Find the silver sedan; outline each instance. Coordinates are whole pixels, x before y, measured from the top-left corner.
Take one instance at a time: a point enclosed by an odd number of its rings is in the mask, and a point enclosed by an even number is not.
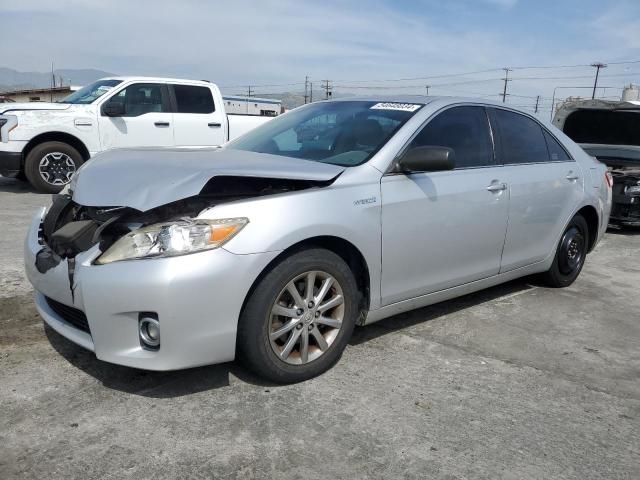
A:
[[[324,372],[339,359],[356,325],[365,325],[393,315],[459,296],[526,275],[539,274],[550,286],[563,287],[573,283],[606,227],[611,203],[611,179],[606,169],[555,128],[526,113],[498,104],[457,98],[401,97],[318,102],[291,111],[218,150],[143,149],[106,151],[85,164],[51,206],[36,213],[25,242],[25,264],[39,312],[50,327],[105,361],[150,370],[178,369],[239,359],[260,375],[277,382],[298,382]]]

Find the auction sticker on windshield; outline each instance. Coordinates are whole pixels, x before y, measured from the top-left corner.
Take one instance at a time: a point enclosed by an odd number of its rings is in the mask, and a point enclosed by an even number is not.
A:
[[[420,108],[422,105],[418,104],[398,103],[389,103],[383,102],[385,103],[378,103],[372,106],[370,109],[393,110],[399,110],[404,111],[413,112]]]

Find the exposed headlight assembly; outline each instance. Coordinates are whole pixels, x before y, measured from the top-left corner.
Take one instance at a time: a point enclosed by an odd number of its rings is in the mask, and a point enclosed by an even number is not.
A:
[[[105,264],[125,260],[149,258],[178,256],[216,248],[220,247],[231,239],[250,221],[246,218],[230,218],[226,219],[209,220],[199,219],[184,219],[174,222],[160,223],[140,228],[127,234],[119,239],[96,260],[95,264]]]

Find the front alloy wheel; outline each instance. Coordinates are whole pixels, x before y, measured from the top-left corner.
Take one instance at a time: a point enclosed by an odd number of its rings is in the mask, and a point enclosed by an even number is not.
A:
[[[39,172],[43,180],[50,185],[59,186],[63,186],[70,182],[73,175],[76,171],[76,165],[72,158],[67,154],[60,152],[50,152],[43,156],[39,163]]]
[[[239,320],[237,336],[237,354],[239,359],[258,375],[278,383],[293,383],[309,379],[323,373],[337,362],[350,338],[360,311],[361,297],[353,272],[341,257],[332,251],[317,247],[312,247],[297,251],[277,260],[261,277],[248,296]]]
[[[30,150],[25,159],[24,172],[26,177],[32,185],[38,192],[47,193],[58,193],[71,181],[72,177],[80,167],[84,161],[83,156],[79,153],[77,149],[70,145],[59,141],[51,141],[38,144]]]
[[[317,359],[331,347],[342,327],[344,316],[344,296],[342,288],[336,279],[327,272],[314,270],[299,275],[288,283],[280,293],[271,310],[270,329],[270,345],[276,355],[285,362],[294,365],[306,364]]]

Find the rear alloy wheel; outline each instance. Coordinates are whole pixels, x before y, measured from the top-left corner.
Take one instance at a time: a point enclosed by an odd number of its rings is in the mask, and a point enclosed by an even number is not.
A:
[[[292,383],[302,381],[323,373],[339,359],[352,333],[359,310],[359,294],[353,273],[341,257],[330,251],[318,248],[313,248],[296,252],[281,260],[266,273],[250,294],[242,313],[238,327],[237,349],[239,358],[252,370],[259,375],[277,383]]]
[[[571,285],[578,276],[583,267],[587,253],[589,243],[588,228],[586,221],[581,215],[576,215],[571,221],[565,230],[560,240],[554,260],[550,270],[543,274],[543,279],[549,286],[556,287],[565,287]]]
[[[37,191],[45,193],[56,193],[60,191],[70,182],[72,177],[83,162],[83,158],[77,150],[69,145],[61,142],[46,142],[33,148],[29,153],[25,161],[25,174],[30,183],[35,187]]]

